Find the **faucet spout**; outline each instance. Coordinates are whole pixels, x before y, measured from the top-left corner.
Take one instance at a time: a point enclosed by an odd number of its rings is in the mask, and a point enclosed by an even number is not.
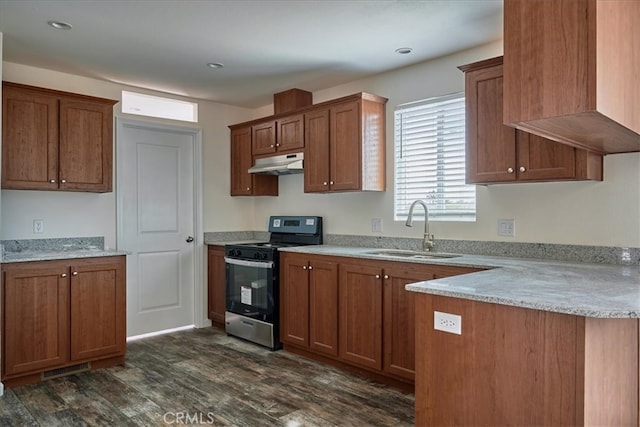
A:
[[[415,206],[419,204],[424,208],[425,214],[424,239],[423,237],[423,251],[426,252],[430,251],[435,246],[434,237],[429,231],[429,227],[428,210],[427,204],[422,200],[418,199],[413,202],[410,207],[407,219],[405,224],[408,228],[413,226],[413,214]]]

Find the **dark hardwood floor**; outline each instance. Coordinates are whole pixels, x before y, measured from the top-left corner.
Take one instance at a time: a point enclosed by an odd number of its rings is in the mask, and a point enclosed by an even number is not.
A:
[[[162,335],[129,343],[125,366],[82,373],[7,390],[0,400],[0,426],[159,426],[187,424],[253,426],[393,426],[414,425],[414,396],[283,351],[273,352],[226,335],[222,330],[207,328]]]

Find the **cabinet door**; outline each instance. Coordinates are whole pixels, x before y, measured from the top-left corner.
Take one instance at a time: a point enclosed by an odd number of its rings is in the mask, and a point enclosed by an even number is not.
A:
[[[2,188],[11,189],[28,189],[49,190],[58,188],[58,101],[56,97],[10,86],[3,84],[2,135]]]
[[[271,175],[262,175],[258,176],[248,173],[248,169],[253,165],[252,152],[252,132],[251,127],[231,129],[231,145],[230,162],[231,177],[230,196],[274,195],[278,196],[278,177]]]
[[[295,116],[284,118],[277,121],[277,138],[276,147],[278,152],[301,151],[304,147],[304,115],[295,115]]]
[[[113,121],[113,108],[111,104],[101,104],[87,101],[67,99],[62,98],[60,102],[59,157],[59,188],[63,190],[76,190],[100,192],[110,192],[112,188],[112,173],[113,139],[112,135]]]
[[[125,304],[126,282],[126,265],[124,256],[78,260],[70,266],[71,274],[70,288],[71,338],[71,360],[77,361],[93,359],[102,356],[124,354],[126,345],[126,321]]]
[[[384,371],[414,381],[415,375],[415,301],[413,292],[405,290],[405,285],[426,280],[430,280],[434,278],[433,272],[426,268],[390,267],[384,266],[384,308],[383,312],[384,344]]]
[[[245,128],[231,130],[231,196],[252,195],[252,177],[247,171],[252,166],[251,143],[251,128]]]
[[[224,259],[225,251],[223,246],[208,246],[208,318],[217,324],[224,325],[226,308],[225,295],[226,268]]]
[[[64,263],[49,262],[45,263],[24,263],[3,265],[3,327],[2,331],[3,345],[3,377],[31,371],[45,370],[66,363],[69,358],[69,284],[68,269]]]
[[[356,101],[330,108],[330,187],[332,191],[357,190],[361,188],[362,155],[361,148],[361,125],[360,102]]]
[[[281,273],[282,277],[281,290],[281,338],[282,342],[305,347],[309,347],[309,277],[308,260],[306,256],[293,256],[287,254],[281,257]]]
[[[310,257],[309,266],[309,345],[311,349],[333,356],[338,356],[338,269],[335,263],[322,261]]]
[[[547,139],[536,135],[526,133],[521,131],[517,131],[518,163],[518,169],[517,171],[519,180],[547,180],[564,179],[576,177],[576,149],[570,146],[553,141]]]
[[[304,181],[304,192],[325,192],[329,190],[329,176],[330,172],[329,159],[330,142],[329,139],[329,110],[326,109],[305,114],[305,140]]]
[[[252,152],[254,156],[264,154],[276,153],[276,121],[270,121],[263,124],[252,126]]]
[[[382,370],[382,281],[381,268],[350,264],[340,264],[339,269],[339,354],[342,359],[359,365],[377,370]]]
[[[502,64],[486,68],[472,71],[466,73],[465,95],[466,99],[466,183],[510,182],[516,179],[516,168],[515,129],[505,126],[502,121],[503,108],[502,103],[503,89]]]

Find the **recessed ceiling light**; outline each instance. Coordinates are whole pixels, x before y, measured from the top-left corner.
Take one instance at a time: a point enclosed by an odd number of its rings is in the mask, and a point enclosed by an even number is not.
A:
[[[408,54],[412,52],[412,48],[404,47],[403,48],[399,48],[395,50],[396,53],[401,54]]]
[[[209,63],[206,65],[210,68],[215,69],[224,68],[224,64],[220,63]]]
[[[72,29],[72,25],[68,23],[59,21],[48,21],[48,25],[56,29],[64,30],[68,30]]]

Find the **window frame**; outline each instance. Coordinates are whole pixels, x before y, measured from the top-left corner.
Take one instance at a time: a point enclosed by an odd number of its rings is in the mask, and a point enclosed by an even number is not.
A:
[[[475,222],[477,217],[476,185],[466,184],[466,109],[464,92],[457,92],[409,103],[398,105],[394,112],[394,198],[393,205],[395,221],[405,221],[408,215],[409,207],[414,200],[421,199],[429,206],[429,221]],[[414,218],[424,219],[424,210],[414,210]],[[416,188],[426,191],[423,197],[415,197]],[[409,151],[415,151],[412,158],[403,154]],[[435,176],[436,180],[428,180],[427,175]],[[439,106],[439,110],[428,107]],[[435,194],[431,199],[427,194]],[[434,192],[429,192],[434,188],[438,189]]]

